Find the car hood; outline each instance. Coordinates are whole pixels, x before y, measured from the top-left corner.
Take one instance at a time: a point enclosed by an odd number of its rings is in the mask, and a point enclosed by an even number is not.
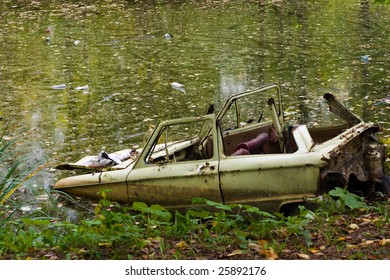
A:
[[[109,169],[110,170],[118,170],[127,168],[129,165],[133,164],[138,157],[142,149],[125,149],[113,153],[109,153],[106,157],[102,157],[101,155],[89,156],[84,157],[76,162],[72,163],[63,163],[56,166],[55,169],[62,170],[74,170],[76,169],[100,171]]]

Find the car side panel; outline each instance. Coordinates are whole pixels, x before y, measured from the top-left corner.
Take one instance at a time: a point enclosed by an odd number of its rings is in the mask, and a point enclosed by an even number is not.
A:
[[[311,155],[309,153],[304,155],[292,154],[267,155],[231,156],[221,160],[220,167],[220,180],[222,193],[225,203],[237,203],[253,205],[269,211],[278,211],[281,205],[290,202],[303,201],[305,197],[313,197],[319,194],[320,176],[320,166],[324,164],[320,159],[319,155]]]
[[[100,199],[101,197],[100,192],[104,190],[110,189],[110,192],[108,194],[109,199],[116,201],[120,201],[124,202],[127,201],[127,192],[126,177],[128,173],[128,170],[125,169],[121,170],[102,172],[96,172],[88,174],[67,177],[60,180],[55,184],[54,189],[58,189],[74,195],[91,197]]]
[[[193,161],[173,163],[155,164],[144,165],[144,167],[135,169],[131,172],[127,180],[128,188],[128,196],[131,202],[140,201],[150,204],[159,204],[169,208],[187,208],[192,206],[192,198],[197,197],[205,198],[213,201],[222,202],[217,171],[218,169],[218,161],[209,160],[207,161]]]

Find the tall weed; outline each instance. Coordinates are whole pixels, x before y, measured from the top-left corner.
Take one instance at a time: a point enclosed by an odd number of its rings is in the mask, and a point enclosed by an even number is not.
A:
[[[11,219],[17,209],[17,205],[10,205],[15,204],[13,200],[9,205],[5,205],[6,202],[15,191],[23,184],[43,168],[43,162],[39,162],[37,165],[26,164],[27,159],[15,159],[13,153],[12,148],[16,140],[8,140],[6,136],[7,127],[5,127],[0,136],[0,228]]]

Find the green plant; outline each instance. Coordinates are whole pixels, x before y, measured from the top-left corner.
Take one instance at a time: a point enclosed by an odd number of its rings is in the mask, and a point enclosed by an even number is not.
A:
[[[72,222],[43,215],[39,216],[28,216],[7,222],[0,230],[0,259],[6,256],[20,259],[27,258],[45,259],[54,256],[63,259],[189,259],[206,257],[253,257],[274,258],[276,253],[282,255],[284,251],[295,250],[302,254],[309,254],[312,246],[320,247],[317,242],[322,241],[326,246],[332,246],[340,255],[345,251],[346,245],[344,237],[350,224],[356,222],[356,213],[364,213],[362,218],[376,228],[376,233],[384,236],[388,233],[389,215],[389,204],[380,204],[370,207],[369,212],[355,211],[347,212],[350,208],[341,202],[330,197],[328,201],[338,207],[333,213],[321,207],[314,212],[303,207],[299,207],[299,213],[294,216],[284,216],[278,213],[272,214],[264,212],[253,206],[233,204],[226,205],[198,198],[207,208],[167,214],[164,207],[137,202],[133,206],[121,205],[110,202],[106,191],[101,191],[102,198],[95,208],[95,213],[88,218]],[[355,254],[351,252],[350,258],[363,258],[365,254]],[[385,245],[381,245],[377,254],[385,252]],[[346,220],[349,216],[351,221]],[[343,190],[342,194],[347,195]]]
[[[9,198],[20,186],[39,172],[44,167],[43,162],[39,162],[36,164],[26,164],[28,158],[14,159],[10,147],[14,145],[16,140],[6,140],[5,134],[6,136],[7,127],[5,127],[0,136],[0,228],[7,222],[9,222],[16,210],[18,206],[6,207],[4,205]]]
[[[357,195],[350,192],[346,189],[345,189],[337,187],[336,188],[330,191],[329,194],[330,195],[336,198],[337,198],[340,203],[341,208],[345,209],[346,207],[352,210],[357,209],[363,209],[367,210],[371,207],[365,203],[363,197]]]

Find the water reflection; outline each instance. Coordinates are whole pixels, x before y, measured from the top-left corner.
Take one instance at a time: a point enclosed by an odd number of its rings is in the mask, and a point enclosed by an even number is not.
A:
[[[0,71],[1,108],[0,115],[11,122],[13,131],[23,128],[28,129],[23,141],[30,143],[39,143],[43,154],[50,162],[74,160],[89,153],[98,153],[102,148],[111,151],[143,144],[150,129],[158,122],[165,119],[205,113],[211,102],[218,106],[231,94],[267,83],[278,82],[282,83],[289,121],[316,124],[319,117],[326,109],[321,102],[321,96],[329,91],[339,96],[366,120],[379,121],[389,130],[388,104],[371,105],[389,94],[389,26],[390,6],[375,5],[367,1],[282,1],[278,2],[268,1],[180,1],[140,2],[124,1],[87,1],[38,1],[17,5],[7,1],[1,2]],[[171,88],[172,81],[185,85],[185,93]],[[359,58],[367,54],[371,59],[366,63]],[[172,34],[172,38],[163,38],[166,33]],[[78,89],[87,85],[89,90]],[[61,89],[52,88],[61,85]]]

